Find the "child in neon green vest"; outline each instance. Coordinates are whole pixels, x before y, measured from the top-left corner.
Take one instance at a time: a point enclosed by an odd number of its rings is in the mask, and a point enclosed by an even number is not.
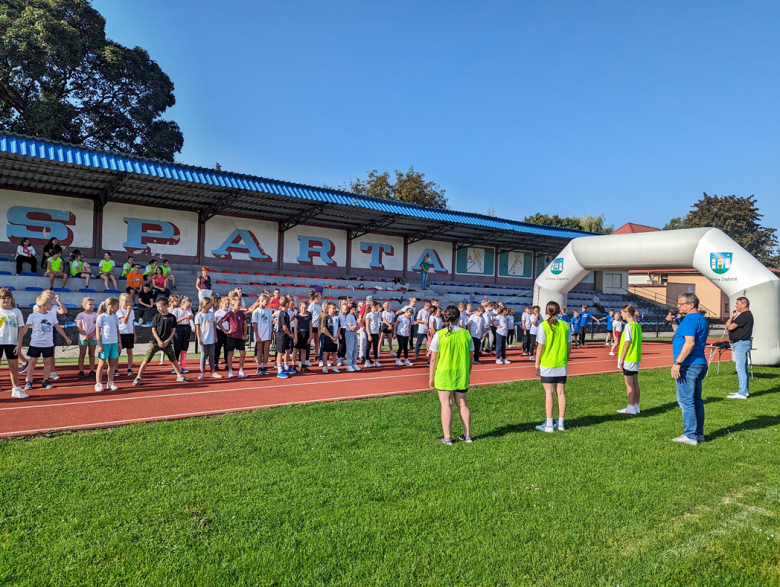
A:
[[[572,334],[568,324],[557,317],[560,312],[560,306],[555,302],[548,302],[546,309],[547,319],[539,325],[536,341],[535,373],[540,376],[545,392],[545,399],[546,421],[535,429],[552,434],[553,430],[565,431],[564,423],[566,406],[565,384],[567,377],[567,367],[572,345]],[[557,423],[553,422],[554,395],[557,395],[559,417]]]
[[[47,258],[45,276],[49,277],[49,290],[53,289],[54,279],[58,277],[62,278],[61,288],[64,288],[68,278],[68,274],[64,269],[64,262],[61,257],[62,251],[58,248],[53,250],[50,257]]]
[[[77,249],[71,253],[70,270],[71,277],[78,278],[85,278],[85,288],[89,288],[89,281],[92,276],[89,264],[83,261],[83,257],[79,250]]]
[[[446,327],[436,332],[431,341],[430,350],[429,385],[438,391],[441,407],[441,415],[443,435],[437,439],[448,445],[452,444],[451,432],[453,395],[457,405],[464,431],[459,440],[472,443],[470,432],[471,414],[467,404],[467,391],[469,386],[471,369],[473,363],[474,343],[469,331],[458,326],[460,311],[456,306],[450,305],[444,310],[443,317]]]
[[[642,345],[642,327],[636,320],[636,311],[631,304],[622,307],[621,315],[625,323],[620,339],[618,357],[618,368],[623,370],[628,396],[628,404],[626,408],[620,409],[618,413],[636,415],[640,413],[640,391],[638,379],[638,373],[641,361]]]
[[[175,276],[172,269],[169,264],[169,262],[166,258],[162,262],[163,275],[168,278],[169,282],[174,290],[178,288],[176,288]]]
[[[111,258],[111,254],[108,252],[104,252],[104,258],[99,263],[99,275],[104,283],[104,289],[109,289],[109,279],[113,284],[113,289],[118,289],[116,278],[113,274],[113,270],[115,266],[115,262]]]

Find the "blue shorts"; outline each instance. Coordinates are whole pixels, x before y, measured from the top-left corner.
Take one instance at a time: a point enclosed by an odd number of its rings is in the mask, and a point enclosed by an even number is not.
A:
[[[97,345],[97,340],[92,339],[94,340],[79,340],[78,342],[78,346],[93,346]]]
[[[118,343],[103,343],[103,352],[98,355],[99,359],[107,360],[112,359],[119,359],[119,354]]]

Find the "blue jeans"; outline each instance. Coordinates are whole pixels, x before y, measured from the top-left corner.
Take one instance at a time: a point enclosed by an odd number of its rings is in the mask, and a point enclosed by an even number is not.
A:
[[[752,346],[752,341],[739,341],[732,344],[732,352],[735,362],[739,385],[738,393],[743,396],[747,397],[749,393],[749,384],[748,361],[747,356]]]
[[[496,349],[495,354],[497,360],[506,360],[506,341],[507,337],[503,335],[496,333]]]
[[[354,366],[357,361],[358,336],[357,331],[353,332],[348,329],[345,331],[346,343],[346,362],[347,366]]]
[[[429,273],[425,271],[421,271],[421,285],[422,289],[423,289],[427,288],[428,274]]]
[[[695,364],[680,367],[680,378],[676,380],[677,399],[682,411],[684,431],[683,435],[695,441],[698,436],[703,436],[703,429],[705,416],[702,395],[702,383],[708,371],[708,365]]]

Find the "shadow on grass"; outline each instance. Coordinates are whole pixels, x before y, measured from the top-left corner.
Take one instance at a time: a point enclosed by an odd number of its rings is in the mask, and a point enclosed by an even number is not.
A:
[[[780,416],[759,416],[754,418],[717,430],[707,435],[707,440],[714,440],[726,436],[730,433],[735,432],[761,429],[780,425]]]
[[[597,415],[590,415],[566,420],[567,427],[581,427],[592,426],[615,421],[627,421],[633,419],[632,416],[616,413]],[[535,427],[541,422],[543,417],[536,421],[516,424],[510,424],[479,436],[479,438],[500,437],[509,434],[536,431]],[[640,417],[650,417],[662,414],[679,408],[678,402],[670,402],[646,410],[642,410]],[[724,401],[724,397],[711,397],[703,400],[705,404]]]
[[[780,386],[778,386],[773,388],[754,392],[750,392],[749,397],[751,398],[758,397],[764,395],[776,393],[780,392]]]

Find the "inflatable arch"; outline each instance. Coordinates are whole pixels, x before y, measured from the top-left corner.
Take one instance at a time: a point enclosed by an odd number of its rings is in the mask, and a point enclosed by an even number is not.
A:
[[[750,301],[750,308],[755,318],[752,359],[758,365],[780,365],[780,279],[723,232],[715,228],[696,228],[691,229],[630,234],[583,237],[572,240],[536,279],[534,289],[534,303],[542,307],[550,300],[565,306],[568,292],[590,271],[671,268],[694,268],[720,288],[729,297],[731,309],[739,296],[746,296]]]

